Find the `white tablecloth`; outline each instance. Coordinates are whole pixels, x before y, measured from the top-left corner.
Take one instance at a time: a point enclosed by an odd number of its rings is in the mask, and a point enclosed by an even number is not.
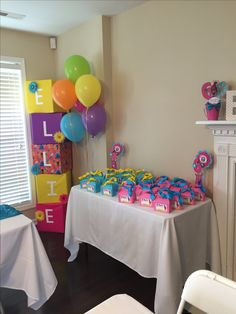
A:
[[[79,242],[86,242],[93,245],[114,258],[122,262],[143,276],[157,278],[155,301],[155,313],[162,314],[175,314],[179,303],[184,282],[193,271],[205,268],[206,262],[210,264],[213,271],[220,273],[221,269],[218,231],[214,207],[210,199],[204,202],[200,202],[193,206],[189,206],[181,211],[175,211],[170,214],[159,213],[152,209],[140,207],[136,204],[129,205],[119,203],[115,197],[111,198],[81,190],[78,186],[74,186],[70,193],[66,220],[65,241],[64,245],[71,253],[69,261],[75,260],[79,247]]]
[[[47,255],[36,228],[33,222],[22,214],[14,217],[1,220],[0,221],[0,286],[3,287],[23,290],[26,292],[28,299],[28,306],[36,310],[42,306],[49,298],[53,293],[57,285],[57,281]]]
[[[120,295],[115,295],[101,303],[92,309],[85,313],[86,314],[154,314],[145,307],[127,294],[118,294]]]

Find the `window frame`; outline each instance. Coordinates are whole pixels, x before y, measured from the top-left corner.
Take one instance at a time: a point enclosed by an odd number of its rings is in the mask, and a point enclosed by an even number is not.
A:
[[[25,99],[24,85],[26,80],[25,61],[24,58],[4,56],[0,55],[0,67],[2,68],[13,69],[19,69],[21,72],[21,78],[22,84],[21,88],[23,109],[24,117],[24,121],[26,141],[26,151],[27,159],[29,167],[29,171],[28,175],[31,192],[31,200],[29,201],[25,204],[12,204],[15,208],[21,211],[29,210],[30,209],[34,209],[36,205],[36,196],[35,181],[33,176],[30,170],[33,163],[32,152],[32,140],[31,135],[30,118],[30,114],[28,114],[26,110]]]

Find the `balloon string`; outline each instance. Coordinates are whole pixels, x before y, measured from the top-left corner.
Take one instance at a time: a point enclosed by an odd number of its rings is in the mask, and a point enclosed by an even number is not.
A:
[[[89,151],[89,138],[87,130],[87,114],[88,110],[86,107],[85,117],[86,133],[86,156],[87,168],[89,172],[91,170],[90,167],[89,154],[90,156]]]

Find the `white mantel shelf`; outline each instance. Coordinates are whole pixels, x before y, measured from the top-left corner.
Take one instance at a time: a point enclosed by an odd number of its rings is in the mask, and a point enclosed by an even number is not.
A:
[[[213,135],[216,136],[231,136],[236,137],[236,121],[217,120],[207,120],[205,121],[196,121],[195,123],[198,125],[205,125],[205,126],[213,131]]]
[[[220,125],[221,126],[225,126],[227,128],[228,126],[232,126],[232,125],[236,127],[236,121],[232,121],[220,120],[208,120],[206,121],[196,121],[196,124],[201,125],[205,125],[216,126]]]

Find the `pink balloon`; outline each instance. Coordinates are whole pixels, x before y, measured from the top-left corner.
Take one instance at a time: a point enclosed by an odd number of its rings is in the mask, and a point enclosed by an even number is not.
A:
[[[86,111],[86,107],[78,100],[77,100],[74,105],[75,109],[79,112],[82,113],[85,109]]]

